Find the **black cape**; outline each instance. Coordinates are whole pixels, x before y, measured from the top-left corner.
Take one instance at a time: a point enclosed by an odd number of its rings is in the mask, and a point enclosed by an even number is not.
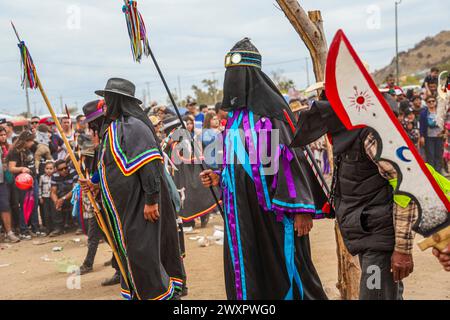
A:
[[[121,115],[118,119],[110,122],[103,136],[102,147],[99,164],[99,169],[102,200],[107,216],[121,260],[126,269],[128,281],[132,288],[128,288],[122,278],[122,294],[124,298],[143,299],[171,299],[176,295],[176,291],[181,289],[183,274],[177,230],[176,215],[163,171],[162,157],[152,131],[146,123],[132,116]],[[154,223],[145,220],[143,214],[144,206],[149,200],[149,195],[153,191],[153,197],[159,205],[160,219]]]
[[[206,215],[219,209],[217,204],[209,189],[204,187],[199,178],[200,174],[203,170],[203,168],[199,161],[194,161],[194,156],[192,150],[192,145],[188,138],[183,136],[180,142],[174,142],[171,146],[171,157],[176,166],[177,170],[173,172],[174,181],[178,190],[180,190],[184,198],[181,203],[181,207],[178,213],[182,219],[183,223],[187,223]],[[218,189],[214,188],[216,195],[220,193]],[[201,150],[199,146],[197,150]]]

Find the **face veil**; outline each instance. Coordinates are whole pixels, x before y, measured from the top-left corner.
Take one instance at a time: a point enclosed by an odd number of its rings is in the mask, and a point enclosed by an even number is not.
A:
[[[138,119],[145,123],[150,129],[157,140],[156,132],[153,125],[148,117],[144,111],[140,106],[138,100],[129,97],[114,93],[108,93],[108,91],[105,95],[105,102],[107,106],[107,111],[105,116],[106,120],[106,127],[104,127],[102,131],[106,130],[112,121],[122,116],[134,117]]]

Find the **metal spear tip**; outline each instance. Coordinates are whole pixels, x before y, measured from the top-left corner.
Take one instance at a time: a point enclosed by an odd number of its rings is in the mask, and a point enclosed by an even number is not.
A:
[[[12,20],[10,22],[13,29],[19,42],[21,42],[20,37],[14,24]]]

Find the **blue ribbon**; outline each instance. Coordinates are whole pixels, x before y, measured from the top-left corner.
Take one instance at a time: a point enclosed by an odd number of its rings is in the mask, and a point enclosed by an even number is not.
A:
[[[285,300],[293,300],[293,284],[294,279],[298,287],[300,294],[302,300],[303,298],[303,288],[300,276],[297,268],[295,264],[295,246],[294,237],[295,237],[293,220],[284,216],[283,221],[285,232],[284,251],[285,255],[286,265],[290,282],[290,287],[288,292],[285,297]]]

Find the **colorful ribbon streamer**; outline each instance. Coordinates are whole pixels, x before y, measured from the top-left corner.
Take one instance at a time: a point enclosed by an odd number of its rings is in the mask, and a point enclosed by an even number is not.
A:
[[[137,1],[130,0],[128,3],[123,6],[122,10],[125,15],[126,20],[130,39],[130,43],[133,57],[136,62],[140,62],[142,58],[142,55],[149,56],[150,52],[149,41],[148,43],[147,33],[144,21],[140,13],[137,8]]]
[[[22,87],[24,88],[27,86],[32,89],[36,89],[37,87],[37,76],[35,67],[31,56],[27,47],[26,46],[24,41],[22,41],[18,44],[19,50],[20,48],[22,66],[23,70],[22,81]]]

